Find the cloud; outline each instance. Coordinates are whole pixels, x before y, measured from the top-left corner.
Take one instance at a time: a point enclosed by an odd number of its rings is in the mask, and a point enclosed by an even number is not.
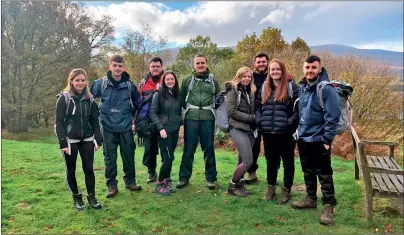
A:
[[[260,24],[262,24],[268,22],[275,24],[279,24],[283,21],[285,21],[289,19],[291,15],[284,9],[277,9],[275,10],[270,12],[270,14],[263,18],[260,22]]]
[[[400,41],[388,41],[376,42],[368,44],[364,44],[356,45],[354,46],[360,49],[377,49],[388,50],[393,51],[404,52],[403,40]]]
[[[215,1],[213,2],[197,2],[190,7],[180,10],[174,9],[163,3],[133,2],[113,3],[107,6],[89,6],[89,10],[93,13],[95,18],[100,18],[104,14],[109,14],[115,18],[113,23],[117,32],[117,36],[123,37],[127,29],[140,30],[143,23],[148,23],[159,36],[166,37],[171,44],[183,45],[198,35],[210,36],[212,40],[220,46],[235,46],[245,35],[254,32],[259,36],[264,28],[275,27],[281,29],[285,40],[290,42],[298,37],[303,38],[310,45],[330,43],[350,45],[370,45],[375,42],[388,41],[402,41],[403,36],[403,7],[401,2],[283,2],[265,1],[261,2],[253,1],[233,2]]]

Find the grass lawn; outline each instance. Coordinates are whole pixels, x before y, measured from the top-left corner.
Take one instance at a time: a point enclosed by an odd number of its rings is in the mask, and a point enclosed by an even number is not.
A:
[[[144,148],[136,148],[137,181],[144,189],[139,192],[130,192],[123,187],[121,159],[118,160],[118,181],[120,192],[114,199],[105,198],[106,188],[104,181],[104,167],[102,151],[96,153],[95,167],[97,198],[104,208],[98,211],[87,208],[79,213],[73,207],[72,198],[64,183],[65,178],[64,165],[54,138],[54,144],[46,143],[49,139],[45,138],[38,143],[2,140],[2,208],[1,233],[87,233],[107,234],[134,233],[204,233],[217,234],[240,233],[259,233],[263,234],[274,233],[352,233],[404,233],[403,220],[400,214],[389,208],[387,201],[375,199],[382,205],[375,206],[374,222],[367,222],[364,211],[363,181],[354,181],[353,161],[345,161],[337,157],[333,158],[335,189],[338,202],[335,219],[336,224],[328,227],[322,226],[318,222],[322,208],[320,200],[318,209],[302,211],[290,209],[290,204],[283,206],[261,200],[266,188],[265,177],[265,158],[259,157],[259,184],[248,187],[254,194],[246,198],[239,198],[226,195],[225,192],[235,166],[235,153],[220,150],[216,150],[219,190],[210,191],[205,187],[203,157],[199,147],[195,158],[194,171],[189,185],[170,196],[160,196],[153,192],[155,184],[146,184],[147,170],[141,163]],[[295,185],[299,186],[292,191],[294,200],[303,198],[305,194],[302,190],[303,178],[298,158],[296,163]],[[182,150],[178,149],[176,153],[172,175],[174,182],[178,180],[178,173]],[[85,196],[84,177],[80,166],[77,172],[78,185]],[[277,177],[281,184],[282,174]],[[278,194],[281,188],[277,188]]]

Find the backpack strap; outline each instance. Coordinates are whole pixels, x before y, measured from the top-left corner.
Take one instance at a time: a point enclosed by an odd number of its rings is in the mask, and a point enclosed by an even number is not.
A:
[[[289,81],[288,84],[288,94],[290,99],[293,100],[293,88],[292,81]]]
[[[148,74],[146,74],[146,76],[141,80],[139,85],[138,88],[139,92],[142,97],[143,93],[144,86],[148,78]]]
[[[101,87],[101,93],[100,93],[102,97],[103,92],[106,90],[108,83],[107,85],[108,81],[108,77],[106,76],[105,75],[102,79],[101,85],[100,89]]]
[[[195,81],[196,83],[200,83],[198,82],[202,79],[195,78],[192,74],[192,77],[190,83],[188,84],[187,93],[185,100],[186,104],[187,103],[189,95],[195,85]]]
[[[328,81],[321,81],[317,84],[316,89],[316,91],[319,101],[320,106],[324,112],[324,107],[323,92],[323,88],[327,85],[333,85]]]
[[[238,90],[237,101],[236,106],[238,110],[239,106],[241,99],[241,92],[242,91]]]
[[[261,100],[262,100],[264,96],[264,92],[267,80],[266,82],[266,79],[261,87]]]
[[[64,99],[66,104],[65,117],[67,117],[70,104],[70,99],[72,99],[72,98],[69,92],[65,91],[60,94],[64,97]],[[75,106],[73,112],[74,115],[75,110]]]
[[[132,99],[132,84],[130,80],[129,80],[125,83],[127,83],[129,95],[129,102],[131,106],[132,110],[134,107],[134,105]]]

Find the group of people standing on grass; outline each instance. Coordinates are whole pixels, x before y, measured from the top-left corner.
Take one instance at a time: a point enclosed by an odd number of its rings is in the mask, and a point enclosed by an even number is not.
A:
[[[119,144],[123,165],[125,187],[130,190],[141,190],[141,186],[136,184],[134,157],[136,147],[133,132],[145,128],[135,120],[144,101],[151,99],[148,116],[151,124],[147,132],[143,132],[145,150],[142,163],[148,167],[148,183],[157,181],[155,191],[165,196],[175,192],[172,186],[171,173],[180,127],[184,124],[184,148],[176,188],[182,188],[188,185],[191,178],[195,152],[199,141],[204,155],[206,185],[210,189],[216,189],[217,172],[214,145],[215,117],[215,97],[221,90],[219,83],[209,70],[206,56],[198,53],[193,60],[194,69],[191,74],[183,78],[180,86],[176,75],[171,71],[163,71],[163,61],[158,56],[150,59],[150,69],[137,88],[126,72],[123,57],[116,54],[109,59],[109,70],[106,76],[93,82],[90,89],[86,72],[81,69],[73,69],[69,75],[67,86],[59,96],[56,108],[56,131],[66,168],[67,184],[73,195],[75,207],[80,210],[84,208],[82,196],[78,191],[75,173],[77,155],[79,151],[83,164],[89,204],[96,209],[102,208],[95,198],[93,164],[95,152],[103,145],[106,184],[108,188],[107,197],[112,198],[118,193],[117,168],[117,149]],[[230,134],[238,151],[237,165],[228,186],[227,193],[236,196],[246,196],[250,194],[244,185],[257,182],[257,161],[260,150],[260,144],[263,139],[267,170],[267,189],[263,199],[273,201],[276,197],[277,174],[282,160],[284,172],[284,180],[279,203],[286,204],[292,196],[291,192],[294,176],[294,150],[297,142],[307,191],[307,195],[301,202],[292,202],[292,207],[298,209],[317,207],[317,176],[320,182],[323,198],[324,210],[320,218],[320,224],[331,224],[333,220],[333,212],[336,205],[331,164],[331,144],[335,136],[340,115],[337,91],[331,86],[326,86],[323,91],[324,109],[320,107],[316,91],[317,84],[323,80],[328,80],[327,72],[321,65],[321,59],[314,55],[306,57],[303,67],[305,76],[299,85],[287,72],[285,65],[281,60],[275,59],[269,61],[268,55],[261,53],[254,57],[254,72],[247,67],[240,68],[233,79],[226,84],[226,99],[230,130]],[[156,168],[159,150],[162,162],[159,173]],[[100,98],[99,106],[94,102],[94,98]],[[245,172],[249,175],[244,179]]]

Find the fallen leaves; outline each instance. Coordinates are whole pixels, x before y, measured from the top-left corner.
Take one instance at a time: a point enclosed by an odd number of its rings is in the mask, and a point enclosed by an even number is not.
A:
[[[283,217],[277,217],[276,220],[280,221],[284,221],[286,219]]]
[[[394,233],[394,232],[392,224],[387,224],[385,227],[384,233]]]

